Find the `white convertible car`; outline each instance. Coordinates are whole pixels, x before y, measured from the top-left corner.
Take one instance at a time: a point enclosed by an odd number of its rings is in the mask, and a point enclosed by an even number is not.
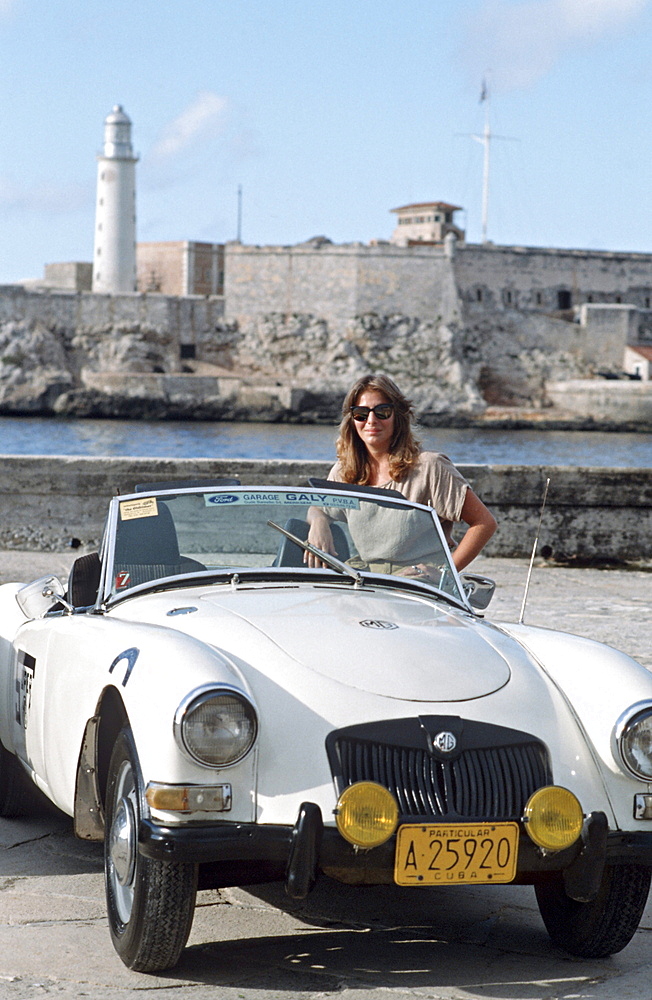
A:
[[[0,815],[12,816],[23,806],[25,774],[72,820],[78,837],[104,841],[108,916],[113,943],[124,964],[143,972],[169,968],[178,960],[191,928],[197,889],[284,880],[289,895],[300,900],[323,875],[350,884],[454,887],[533,883],[542,917],[553,942],[575,955],[601,957],[624,948],[638,927],[648,894],[652,856],[652,675],[612,647],[546,629],[487,622],[480,612],[492,594],[491,580],[457,574],[433,510],[407,502],[397,492],[313,481],[305,489],[242,487],[237,483],[149,484],[111,501],[101,551],[81,556],[73,565],[66,591],[55,577],[0,587]],[[310,548],[307,523],[323,518],[338,555]]]

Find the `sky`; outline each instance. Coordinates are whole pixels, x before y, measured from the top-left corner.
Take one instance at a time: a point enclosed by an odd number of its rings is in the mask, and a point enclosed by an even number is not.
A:
[[[652,0],[101,0],[0,0],[0,85],[2,93],[0,156],[0,284],[41,277],[46,262],[92,260],[97,156],[102,147],[104,118],[117,103],[130,115],[137,163],[137,239],[225,242],[238,236],[238,189],[242,190],[241,238],[244,243],[290,245],[322,234],[336,243],[389,239],[394,227],[393,207],[436,199],[462,207],[456,218],[472,243],[482,238],[483,147],[479,141],[487,113],[492,131],[487,236],[498,244],[652,252]]]

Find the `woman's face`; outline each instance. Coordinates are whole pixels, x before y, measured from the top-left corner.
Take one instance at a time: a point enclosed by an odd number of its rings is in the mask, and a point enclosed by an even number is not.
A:
[[[366,422],[353,420],[356,432],[370,451],[376,453],[388,453],[394,433],[395,415],[393,411],[389,418],[381,421],[371,408]],[[385,394],[375,389],[367,389],[361,393],[355,402],[355,406],[363,406],[372,408],[380,404],[387,404],[389,401]]]

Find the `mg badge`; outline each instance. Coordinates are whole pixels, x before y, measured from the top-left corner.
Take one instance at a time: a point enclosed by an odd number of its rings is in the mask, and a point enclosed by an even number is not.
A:
[[[438,750],[444,753],[449,753],[455,749],[457,742],[454,734],[448,731],[442,731],[435,736],[433,740],[433,747]]]
[[[395,623],[389,621],[379,620],[362,620],[359,622],[363,627],[384,630],[391,630],[399,628]]]

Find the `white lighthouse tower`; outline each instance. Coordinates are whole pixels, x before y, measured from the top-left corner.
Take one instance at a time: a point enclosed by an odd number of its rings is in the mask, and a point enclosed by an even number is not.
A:
[[[115,293],[136,291],[135,165],[138,158],[134,156],[131,141],[131,121],[120,105],[115,105],[105,119],[103,152],[97,156],[98,165],[96,214],[92,292]]]

